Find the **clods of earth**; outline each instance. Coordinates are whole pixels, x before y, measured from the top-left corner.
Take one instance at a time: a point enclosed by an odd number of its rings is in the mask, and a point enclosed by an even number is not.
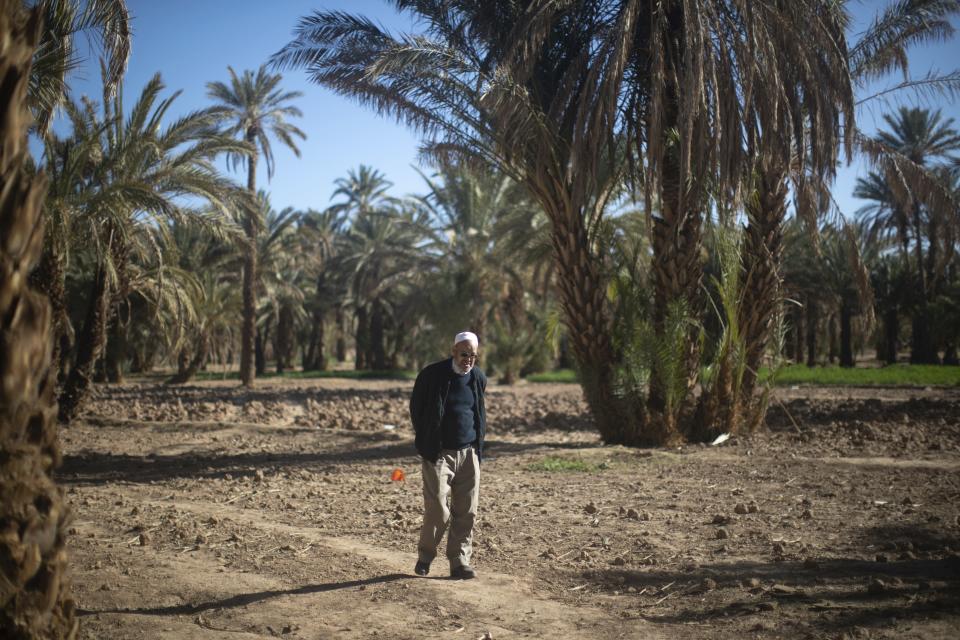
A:
[[[261,381],[253,391],[214,381],[174,388],[150,381],[99,387],[86,415],[61,433],[65,457],[59,476],[74,515],[70,544],[73,591],[81,614],[81,638],[493,638],[957,638],[960,620],[960,389],[790,389],[776,391],[765,432],[711,446],[639,450],[601,444],[576,385],[491,386],[488,391],[489,447],[482,469],[481,510],[474,537],[476,581],[451,581],[442,556],[425,579],[412,574],[421,509],[420,472],[406,410],[411,382],[323,381]]]

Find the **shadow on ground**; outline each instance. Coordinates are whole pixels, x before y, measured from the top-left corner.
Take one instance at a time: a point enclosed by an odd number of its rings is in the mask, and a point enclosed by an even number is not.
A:
[[[308,470],[314,473],[329,471],[333,465],[353,465],[380,459],[393,465],[400,459],[414,459],[416,455],[412,441],[370,443],[371,434],[359,433],[347,437],[351,444],[319,452],[249,452],[237,453],[211,452],[200,450],[171,455],[146,454],[142,455],[116,454],[98,451],[86,451],[64,456],[63,463],[58,472],[62,482],[74,485],[99,485],[116,482],[147,483],[180,478],[203,479],[218,479],[230,474],[232,478],[253,477],[257,471],[281,470],[286,471]],[[492,440],[487,443],[486,452],[488,461],[493,456],[511,455],[541,449],[575,449],[583,445],[565,442],[523,443]]]
[[[812,625],[817,631],[835,633],[858,627],[879,627],[894,619],[901,621],[955,617],[960,609],[960,558],[953,556],[946,559],[921,559],[886,562],[871,562],[858,559],[826,559],[812,564],[789,561],[763,563],[746,561],[700,565],[689,571],[659,571],[655,569],[612,569],[595,572],[592,577],[600,588],[632,588],[639,593],[653,592],[664,607],[669,607],[669,613],[643,613],[644,604],[637,606],[641,616],[653,622],[675,624],[715,624],[735,616],[777,612],[776,617],[788,616],[791,609],[804,609],[819,613]],[[733,588],[743,592],[733,601],[710,598],[710,591]],[[898,534],[922,538],[926,535],[921,527],[900,530]],[[868,537],[877,542],[884,540],[890,531],[878,529],[868,532]],[[674,600],[672,606],[663,604],[671,595],[688,595]],[[749,589],[747,580],[759,580],[758,586]]]
[[[393,582],[401,580],[414,579],[410,574],[389,574],[366,579],[307,585],[290,589],[265,591],[231,596],[226,598],[198,603],[161,607],[92,610],[78,609],[79,616],[114,613],[119,614],[152,615],[161,616],[192,615],[215,609],[224,609],[240,607],[282,596],[311,594]]]

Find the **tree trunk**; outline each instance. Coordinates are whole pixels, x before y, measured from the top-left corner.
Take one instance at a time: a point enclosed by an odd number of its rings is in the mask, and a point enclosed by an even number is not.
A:
[[[85,320],[77,340],[76,358],[65,382],[59,401],[59,420],[68,425],[79,411],[86,400],[92,383],[95,366],[103,351],[106,340],[106,330],[110,313],[109,301],[110,297],[105,267],[99,266],[96,271],[91,285],[90,300]]]
[[[33,288],[46,295],[50,303],[53,321],[53,334],[51,359],[54,369],[59,372],[63,369],[62,360],[69,356],[72,334],[72,328],[66,308],[66,297],[65,274],[62,262],[52,239],[48,238],[39,264],[30,276],[30,283]]]
[[[804,348],[806,336],[806,307],[798,308],[794,308],[794,316],[796,320],[796,325],[794,335],[794,348],[795,356],[794,363],[801,364],[804,360]]]
[[[896,364],[898,359],[899,341],[899,316],[897,308],[887,310],[884,315],[883,332],[883,360],[887,365]]]
[[[815,367],[817,363],[817,335],[819,320],[818,305],[813,299],[809,299],[807,304],[805,324],[806,332],[806,341],[807,359],[806,363],[808,367]]]
[[[313,360],[313,369],[323,371],[328,370],[327,361],[327,357],[325,349],[325,339],[326,341],[324,315],[321,311],[315,314],[314,328],[316,332],[316,345]]]
[[[933,342],[929,309],[925,301],[921,301],[920,306],[914,310],[912,318],[911,352],[910,359],[911,364],[939,364],[939,357]]]
[[[355,370],[365,370],[369,365],[367,358],[369,350],[369,329],[368,314],[366,308],[361,305],[357,307],[356,314],[355,355]]]
[[[182,384],[191,381],[205,361],[207,356],[209,345],[208,337],[205,333],[201,333],[198,337],[193,356],[178,373],[167,381],[168,384]]]
[[[114,384],[123,383],[123,370],[127,355],[128,340],[127,335],[127,327],[123,325],[119,313],[114,312],[112,321],[109,326],[104,363],[107,381]]]
[[[257,303],[256,298],[257,248],[258,221],[259,213],[256,209],[255,204],[251,204],[251,208],[244,217],[244,227],[247,244],[244,249],[243,283],[242,287],[243,303],[243,312],[241,338],[240,378],[243,386],[252,387],[255,379],[255,352]],[[257,154],[253,153],[248,160],[248,175],[247,188],[252,199],[256,197],[256,176]],[[256,131],[252,128],[247,131],[246,140],[252,145],[256,144]]]
[[[703,268],[701,260],[703,214],[698,205],[699,200],[693,197],[693,190],[680,183],[680,169],[678,160],[668,151],[664,160],[661,217],[654,218],[653,237],[653,286],[654,290],[653,325],[658,341],[667,341],[672,328],[667,326],[673,312],[680,304],[686,319],[701,319],[703,302],[701,292]],[[697,427],[693,424],[681,427],[682,416],[688,415],[693,400],[692,391],[698,382],[700,357],[697,323],[692,321],[680,346],[678,367],[665,367],[665,363],[655,361],[651,371],[648,403],[652,414],[651,423],[663,425],[662,442],[674,434],[690,437],[695,434],[680,432]],[[669,370],[676,372],[671,377]],[[679,396],[671,401],[671,396]]]
[[[914,207],[913,219],[915,238],[915,247],[918,287],[916,294],[920,300],[915,306],[912,316],[911,351],[910,360],[911,364],[939,364],[939,360],[933,341],[928,304],[930,300],[929,285],[923,250],[922,219],[919,202]]]
[[[335,310],[335,323],[337,332],[336,339],[336,358],[339,363],[346,361],[346,327],[345,329],[346,321],[343,306],[338,304]]]
[[[831,365],[835,363],[840,354],[840,337],[838,333],[837,319],[836,314],[830,314],[827,319],[828,337],[828,361]]]
[[[852,322],[853,312],[847,303],[841,304],[840,331],[840,367],[851,368],[855,366],[852,343]]]
[[[744,365],[739,389],[736,393],[736,401],[741,405],[738,411],[728,412],[727,416],[744,422],[710,422],[715,433],[735,433],[742,430],[753,431],[761,425],[766,411],[766,394],[755,394],[759,374],[777,313],[783,304],[780,273],[783,249],[783,223],[788,192],[785,171],[772,166],[761,172],[756,197],[748,200],[746,207],[749,221],[746,228],[742,253],[743,272],[742,297],[737,313],[738,322],[744,348]]]
[[[325,369],[325,361],[326,357],[324,351],[324,316],[323,312],[319,307],[315,307],[312,313],[312,321],[308,345],[304,355],[303,364],[304,370],[321,370]]]
[[[29,271],[36,264],[43,246],[42,206],[47,180],[22,169],[28,152],[27,129],[32,120],[25,103],[33,52],[39,36],[43,13],[38,9],[24,10],[20,0],[0,0],[0,75],[5,81],[0,96],[0,310],[0,440],[0,637],[16,640],[76,638],[78,627],[73,600],[69,596],[66,541],[70,513],[61,490],[54,482],[54,471],[61,463],[56,420],[56,366],[50,366],[54,339],[51,329],[51,309],[45,297],[27,287]]]
[[[292,359],[293,339],[293,335],[294,324],[292,311],[288,305],[284,304],[280,309],[277,327],[277,333],[274,342],[276,365],[276,370],[279,375],[291,367]]]
[[[557,281],[564,321],[578,367],[585,399],[603,440],[608,443],[635,446],[656,444],[664,441],[665,435],[659,431],[649,432],[645,430],[645,414],[642,407],[636,407],[635,411],[628,410],[623,401],[615,396],[613,386],[613,350],[609,332],[610,328],[606,305],[606,289],[596,262],[591,254],[587,234],[580,212],[567,210],[557,205],[552,211],[548,210],[552,221],[552,241],[556,263],[558,267]]]
[[[382,304],[379,299],[373,302],[370,323],[370,335],[371,357],[372,369],[382,371],[386,369],[386,354],[384,346],[384,313]]]
[[[268,328],[266,326],[255,331],[255,369],[257,377],[265,375],[266,363],[265,347],[267,340]]]

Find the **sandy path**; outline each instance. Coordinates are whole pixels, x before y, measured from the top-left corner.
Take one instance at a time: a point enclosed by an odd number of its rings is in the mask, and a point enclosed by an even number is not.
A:
[[[255,573],[225,569],[216,558],[204,553],[181,553],[171,560],[170,554],[133,549],[143,566],[122,562],[126,573],[156,572],[159,565],[163,582],[137,593],[143,585],[136,582],[119,597],[112,593],[110,607],[82,604],[85,616],[105,625],[127,628],[139,637],[174,638],[255,638],[293,635],[306,638],[433,637],[480,638],[489,633],[491,638],[543,637],[562,638],[665,638],[655,626],[639,618],[617,620],[599,608],[588,606],[573,607],[537,595],[529,578],[486,571],[476,581],[447,580],[445,563],[439,559],[430,578],[416,578],[411,572],[412,553],[400,553],[347,537],[326,535],[308,526],[298,526],[266,519],[259,511],[207,500],[185,499],[176,501],[177,511],[205,519],[229,520],[248,529],[250,537],[278,534],[295,537],[308,546],[322,547],[334,553],[348,574],[344,579],[297,585],[263,570]],[[121,539],[88,520],[76,523],[86,531],[95,531],[101,542],[111,546]],[[169,509],[170,501],[138,499],[143,508]]]

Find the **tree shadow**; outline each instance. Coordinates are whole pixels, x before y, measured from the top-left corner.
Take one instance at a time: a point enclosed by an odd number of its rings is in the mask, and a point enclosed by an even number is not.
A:
[[[367,579],[306,585],[290,589],[265,591],[253,593],[240,594],[217,600],[212,600],[196,604],[186,604],[161,607],[104,609],[98,610],[78,609],[78,616],[86,616],[98,614],[125,614],[167,616],[196,614],[216,609],[224,609],[240,607],[282,596],[311,594],[392,582],[415,578],[407,574],[388,574]]]
[[[348,443],[324,451],[308,452],[295,451],[226,453],[200,450],[168,455],[131,455],[88,450],[65,455],[58,473],[61,482],[73,485],[100,485],[117,482],[146,483],[182,478],[203,479],[223,479],[228,473],[232,478],[253,477],[258,471],[283,470],[305,470],[315,473],[330,472],[334,465],[354,465],[378,460],[386,464],[396,466],[400,460],[419,461],[412,440],[382,442],[383,436],[364,432],[349,435],[344,435]],[[584,445],[566,442],[520,443],[494,440],[487,441],[487,461],[493,456],[512,455],[538,449],[576,449]]]
[[[653,591],[658,599],[678,595],[672,599],[669,614],[643,613],[643,604],[638,606],[642,617],[653,622],[673,624],[713,624],[737,616],[777,610],[789,616],[790,609],[804,609],[819,612],[820,616],[808,617],[816,631],[837,633],[853,627],[884,624],[892,618],[899,620],[917,620],[960,615],[960,559],[921,559],[887,562],[870,562],[866,560],[841,558],[819,561],[814,565],[793,561],[768,562],[736,561],[701,565],[690,571],[669,571],[614,568],[595,572],[595,582],[602,588],[634,588],[637,592]],[[743,582],[749,579],[757,579],[760,585],[749,589]],[[737,592],[732,601],[726,588]],[[665,584],[673,586],[664,593]]]

